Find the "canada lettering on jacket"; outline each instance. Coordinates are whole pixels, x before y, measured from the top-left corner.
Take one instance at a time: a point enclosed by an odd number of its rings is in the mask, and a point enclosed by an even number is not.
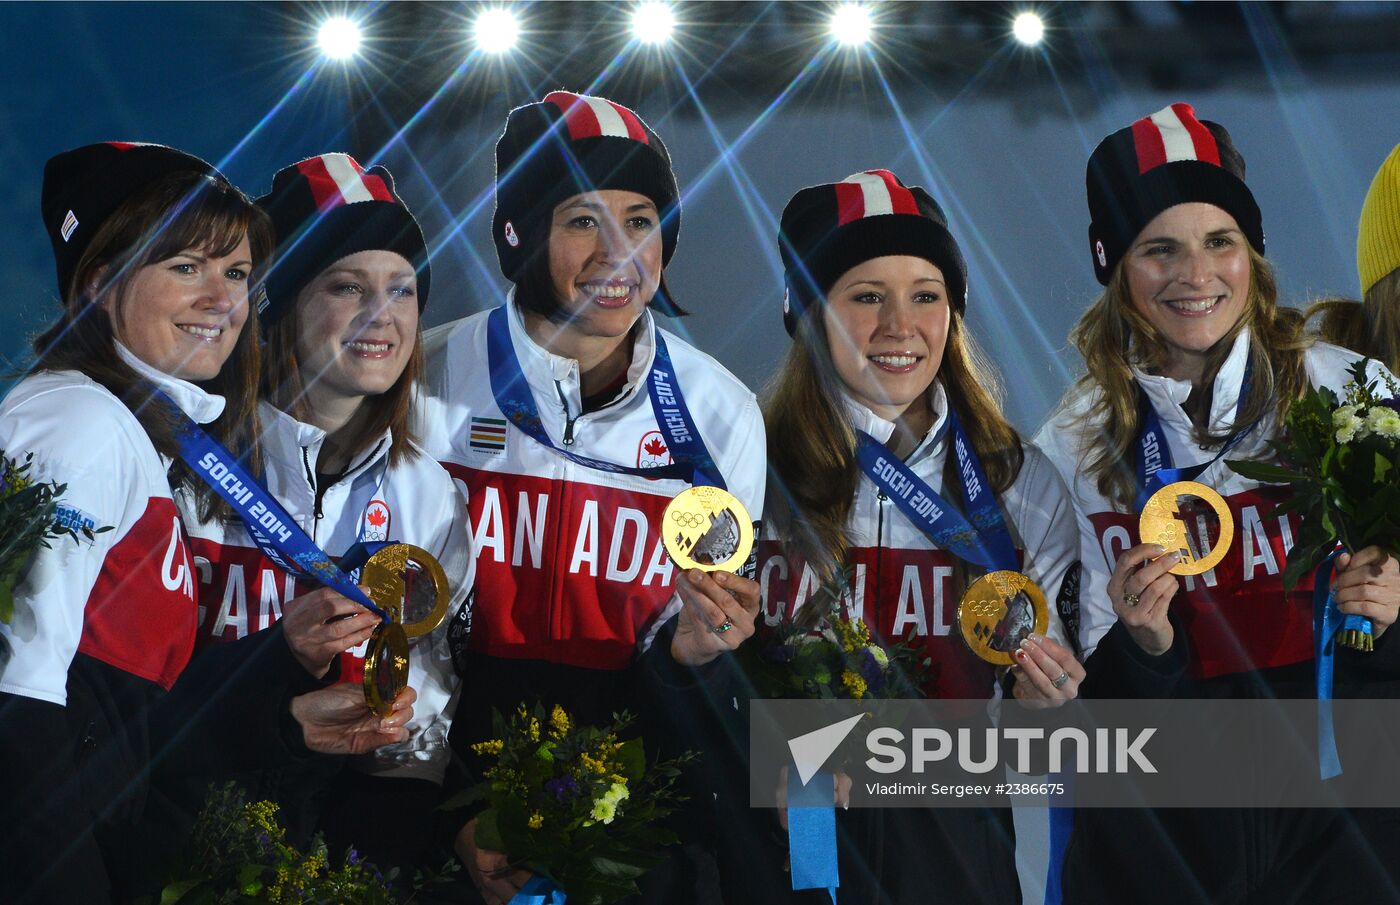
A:
[[[919,556],[910,550],[906,560],[894,566],[898,587],[893,609],[883,608],[877,628],[893,637],[902,637],[911,632],[916,636],[945,636],[951,633],[954,613],[949,586],[953,573],[953,566],[934,562],[931,551]],[[794,612],[805,604],[821,587],[821,582],[813,568],[804,562],[800,578],[791,574],[793,567],[785,555],[766,544],[760,556],[759,574],[760,596],[765,606],[764,615],[767,622],[776,623],[783,613]],[[875,590],[869,578],[870,563],[857,562],[853,567],[850,583],[842,598],[842,606],[851,618],[865,620]],[[796,580],[795,592],[790,586]]]
[[[235,640],[270,626],[282,617],[284,603],[298,595],[295,576],[283,572],[271,564],[255,549],[214,543],[204,539],[193,538],[194,562],[200,587],[198,598],[200,631],[197,643],[202,645],[211,639]]]
[[[601,508],[597,499],[586,499],[573,509],[576,516],[560,527],[565,533],[553,548],[563,554],[568,573],[645,586],[669,587],[673,582],[674,564],[665,550],[659,534],[660,513],[667,501],[659,496],[652,501],[656,512],[610,502]],[[472,531],[477,561],[509,562],[513,568],[544,569],[546,537],[555,537],[551,516],[557,507],[548,493],[525,490],[506,490],[488,483],[473,495],[481,501]]]

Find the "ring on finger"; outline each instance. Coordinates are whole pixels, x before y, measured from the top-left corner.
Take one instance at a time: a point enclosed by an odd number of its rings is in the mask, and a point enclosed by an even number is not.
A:
[[[1061,689],[1069,680],[1069,675],[1066,671],[1062,670],[1061,674],[1050,682],[1055,689]]]
[[[715,634],[725,634],[734,628],[734,623],[727,619],[717,626],[711,627],[710,631]]]
[[[1122,601],[1124,605],[1131,608],[1139,605],[1141,599],[1139,594],[1125,591],[1122,596]]]

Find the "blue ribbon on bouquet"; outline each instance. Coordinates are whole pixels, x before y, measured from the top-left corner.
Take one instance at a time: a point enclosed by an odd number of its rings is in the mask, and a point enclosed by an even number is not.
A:
[[[566,905],[567,900],[566,895],[552,880],[538,875],[532,874],[530,879],[516,893],[510,901],[509,905]]]
[[[819,771],[804,786],[795,768],[788,771],[787,802],[789,849],[792,890],[826,889],[834,905],[836,901],[836,889],[840,886],[835,829],[835,815],[832,801],[834,784],[832,774]]]
[[[155,398],[164,404],[177,427],[178,454],[191,470],[234,509],[262,554],[286,572],[327,586],[376,614],[385,623],[391,621],[390,615],[371,600],[346,571],[358,568],[381,544],[360,548],[358,562],[343,561],[340,566],[322,550],[266,488],[243,468],[235,456],[191,419],[165,394],[157,393]]]
[[[1342,772],[1336,745],[1332,708],[1335,642],[1336,632],[1349,627],[1348,623],[1353,617],[1344,617],[1337,608],[1331,582],[1336,558],[1344,551],[1339,547],[1325,559],[1316,572],[1313,592],[1315,661],[1318,708],[1318,740],[1320,777],[1324,780],[1336,777]]]

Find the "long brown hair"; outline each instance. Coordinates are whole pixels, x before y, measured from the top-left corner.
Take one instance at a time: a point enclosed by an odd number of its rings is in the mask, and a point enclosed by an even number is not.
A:
[[[1271,413],[1281,421],[1289,405],[1308,387],[1302,354],[1311,341],[1304,335],[1302,312],[1277,305],[1277,288],[1271,265],[1250,246],[1250,280],[1245,309],[1237,323],[1209,351],[1201,385],[1193,395],[1187,410],[1196,426],[1194,439],[1204,448],[1219,446],[1235,431]],[[1129,365],[1135,364],[1150,371],[1163,367],[1170,353],[1164,338],[1133,306],[1124,267],[1119,262],[1104,293],[1090,307],[1071,331],[1071,338],[1086,363],[1087,372],[1070,390],[1068,396],[1090,393],[1095,400],[1083,421],[1093,426],[1086,470],[1095,480],[1100,494],[1127,512],[1136,498],[1134,446],[1139,428],[1139,389]],[[1220,435],[1209,433],[1213,382],[1241,330],[1249,327],[1249,352],[1252,369],[1252,387],[1234,422]]]
[[[187,486],[196,496],[200,518],[232,517],[232,511],[178,459],[177,426],[164,407],[150,404],[154,388],[121,358],[116,349],[116,329],[130,305],[141,303],[130,292],[138,271],[194,247],[218,258],[230,254],[247,236],[257,278],[272,251],[272,231],[265,215],[223,178],[182,171],[161,178],[130,197],[101,225],[76,267],[72,283],[65,288],[61,317],[32,341],[36,361],[28,372],[71,370],[82,373],[110,391],[131,410],[159,452],[175,461],[171,469],[172,487]],[[257,279],[251,280],[248,316],[232,353],[216,377],[198,384],[202,389],[225,398],[223,414],[204,429],[256,473],[260,470],[256,408],[259,358],[257,308],[250,302]],[[99,302],[111,297],[118,325]]]
[[[411,423],[414,397],[425,369],[421,317],[415,332],[414,347],[404,371],[385,393],[365,397],[360,406],[365,418],[357,447],[348,451],[351,459],[365,451],[387,430],[392,434],[389,452],[390,466],[397,466],[416,455],[413,445],[416,439]],[[286,314],[268,328],[261,388],[266,400],[304,423],[311,417],[306,395],[307,386],[297,352],[302,303],[315,284],[314,278],[299,294],[296,302]]]
[[[1340,298],[1323,299],[1309,307],[1306,317],[1310,322],[1315,317],[1321,317],[1316,329],[1320,339],[1352,350],[1379,361],[1394,373],[1400,366],[1400,268],[1379,279],[1364,295],[1362,302]]]
[[[833,363],[822,305],[813,305],[798,322],[795,338],[783,365],[765,393],[763,409],[768,438],[768,460],[778,493],[773,495],[790,537],[824,583],[834,580],[847,561],[850,545],[847,527],[860,476],[854,430],[841,408],[841,382]],[[1022,441],[1000,410],[1001,388],[995,373],[965,327],[961,316],[952,311],[942,361],[934,381],[942,385],[983,465],[994,491],[1000,494],[1014,482],[1024,461]],[[956,458],[950,454],[945,461],[943,486],[956,486]],[[965,584],[965,571],[958,571],[959,584]],[[934,389],[931,384],[925,401],[931,402]]]

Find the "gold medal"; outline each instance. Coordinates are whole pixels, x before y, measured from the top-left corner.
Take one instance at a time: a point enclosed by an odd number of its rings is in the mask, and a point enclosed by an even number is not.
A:
[[[1181,481],[1164,486],[1153,494],[1144,507],[1140,517],[1139,534],[1142,543],[1157,543],[1168,553],[1179,552],[1182,558],[1168,571],[1177,575],[1197,575],[1212,569],[1224,558],[1230,547],[1234,534],[1233,516],[1225,500],[1209,486],[1193,481]],[[1207,539],[1193,533],[1196,529],[1195,518],[1188,525],[1187,518],[1190,513],[1182,511],[1182,497],[1195,497],[1205,502],[1215,514],[1219,524],[1219,533],[1215,543],[1206,550]]]
[[[451,596],[449,585],[442,567],[435,558],[420,548],[407,544],[395,543],[381,548],[367,561],[361,572],[361,583],[369,587],[369,597],[402,625],[406,638],[411,639],[430,633],[444,621]]]
[[[402,625],[392,623],[382,623],[377,627],[371,637],[366,658],[362,683],[366,701],[370,709],[380,717],[390,716],[394,699],[408,685],[409,667],[409,653],[407,639]]]
[[[662,539],[667,551],[675,563],[683,569],[735,572],[746,563],[753,545],[753,527],[751,518],[739,500],[722,488],[711,486],[694,486],[677,495],[667,506],[662,517]]]
[[[429,634],[444,621],[451,598],[450,587],[442,567],[433,556],[416,546],[396,543],[381,547],[362,567],[360,580],[368,589],[368,596],[391,617],[391,621],[378,626],[371,637],[365,663],[363,688],[367,704],[379,716],[389,716],[395,697],[409,684],[409,639]]]
[[[1048,627],[1048,607],[1043,592],[1024,574],[1009,569],[985,574],[970,586],[958,606],[957,619],[961,635],[969,648],[983,660],[998,666],[1008,666],[1014,663],[1014,653],[1024,638],[1033,633],[1043,635]]]

